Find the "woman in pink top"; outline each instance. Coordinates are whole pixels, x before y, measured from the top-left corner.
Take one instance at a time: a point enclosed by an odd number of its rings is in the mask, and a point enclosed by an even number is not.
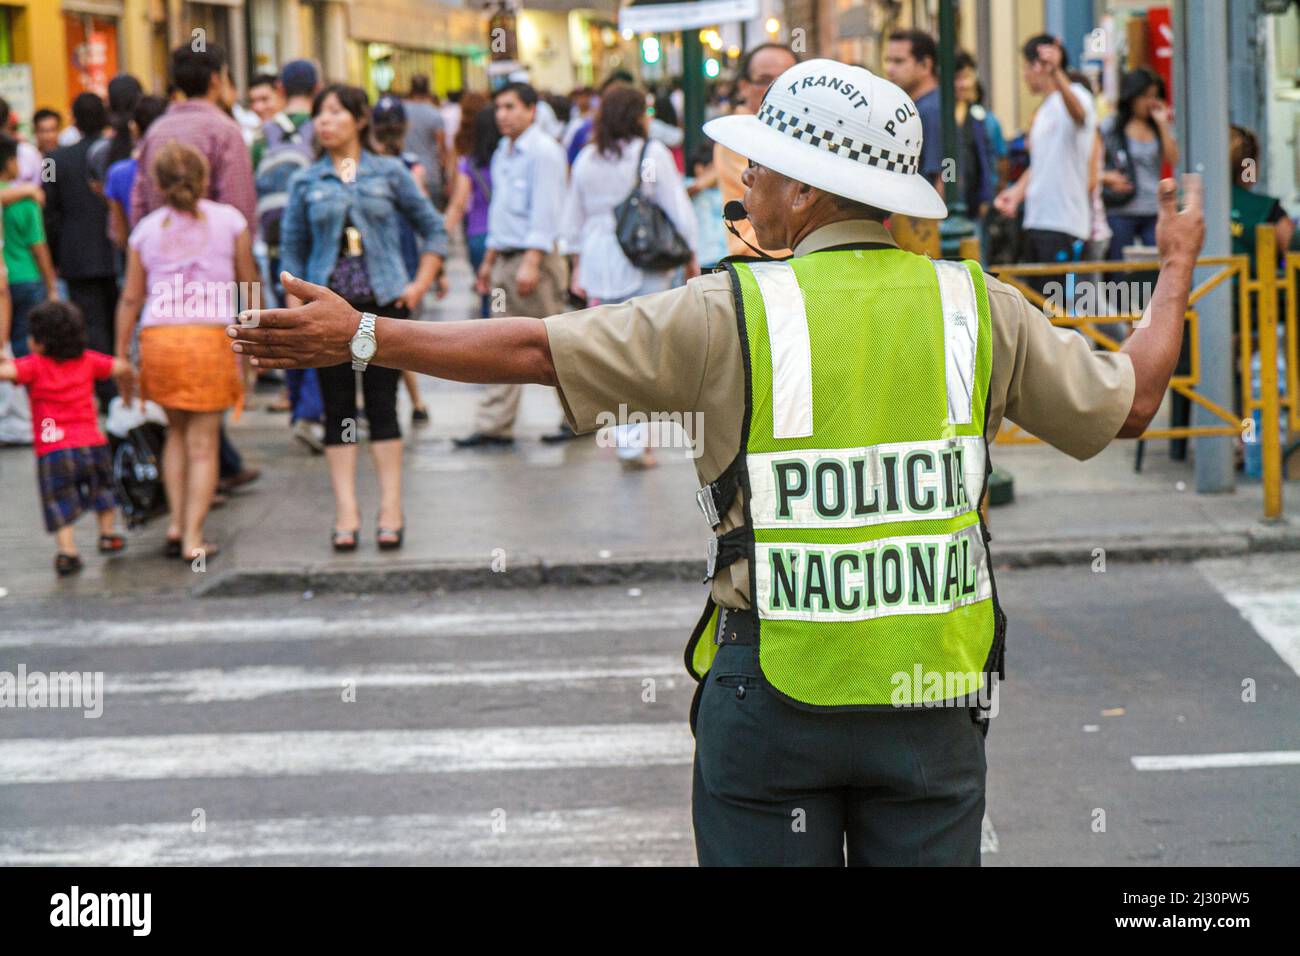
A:
[[[189,559],[214,557],[218,549],[204,540],[203,525],[217,484],[219,429],[224,411],[240,403],[242,390],[237,358],[231,351],[223,327],[253,301],[258,275],[252,252],[252,239],[245,217],[234,207],[201,198],[207,193],[208,167],[202,153],[187,145],[173,141],[158,152],[151,171],[167,203],[141,219],[130,235],[126,278],[117,313],[117,356],[127,358],[137,318],[141,325],[139,348],[141,395],[165,408],[169,424],[163,458],[163,478],[170,509],[167,553]]]

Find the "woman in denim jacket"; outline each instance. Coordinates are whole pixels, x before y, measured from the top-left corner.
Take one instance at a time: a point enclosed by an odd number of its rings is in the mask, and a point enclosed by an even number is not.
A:
[[[292,179],[281,228],[281,266],[287,272],[340,293],[356,310],[405,319],[437,280],[439,297],[446,293],[441,271],[447,245],[443,220],[399,160],[377,155],[370,149],[370,107],[363,89],[336,83],[323,89],[314,100],[312,118],[321,158]],[[347,362],[318,370],[325,410],[325,444],[336,508],[332,544],[337,551],[351,551],[357,547],[360,519],[356,494],[357,430],[356,375]],[[377,536],[378,547],[391,550],[402,545],[404,524],[401,501],[402,441],[395,407],[400,371],[371,365],[361,375],[371,451],[377,470],[381,496]],[[400,248],[399,216],[407,221],[419,239],[421,254],[415,277],[407,274]],[[301,304],[288,295],[289,307]]]

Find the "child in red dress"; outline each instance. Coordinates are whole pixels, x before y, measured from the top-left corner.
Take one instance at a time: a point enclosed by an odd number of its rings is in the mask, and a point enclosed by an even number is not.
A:
[[[15,360],[0,357],[0,380],[14,381],[28,388],[40,493],[46,527],[56,537],[55,571],[61,576],[73,575],[83,567],[73,536],[73,526],[84,510],[95,510],[99,528],[98,551],[103,554],[117,554],[126,549],[126,537],[115,530],[117,503],[113,489],[111,457],[107,440],[98,427],[93,384],[110,376],[129,377],[132,373],[129,363],[86,348],[86,328],[80,311],[71,303],[49,301],[33,309],[28,318],[30,354]]]

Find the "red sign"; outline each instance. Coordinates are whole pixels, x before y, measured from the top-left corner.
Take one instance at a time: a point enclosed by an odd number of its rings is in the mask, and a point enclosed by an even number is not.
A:
[[[1151,67],[1163,78],[1172,103],[1173,83],[1172,73],[1173,35],[1170,7],[1152,7],[1146,11],[1147,39],[1147,60]]]
[[[65,14],[66,51],[68,64],[69,98],[73,99],[82,92],[92,92],[106,98],[108,83],[118,72],[117,51],[117,29],[114,21],[80,14]]]

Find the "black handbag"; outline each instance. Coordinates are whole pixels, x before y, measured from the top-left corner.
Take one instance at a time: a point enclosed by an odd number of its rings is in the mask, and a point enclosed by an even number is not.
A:
[[[644,194],[641,172],[648,143],[648,138],[643,144],[637,164],[637,180],[634,189],[614,210],[616,238],[622,251],[632,265],[649,272],[665,272],[690,262],[693,253],[662,208]]]
[[[1116,128],[1103,138],[1105,156],[1103,166],[1107,170],[1119,170],[1135,188],[1128,191],[1119,191],[1103,185],[1101,192],[1102,204],[1108,208],[1122,206],[1132,200],[1136,194],[1136,168],[1128,148],[1127,138],[1116,122]]]

